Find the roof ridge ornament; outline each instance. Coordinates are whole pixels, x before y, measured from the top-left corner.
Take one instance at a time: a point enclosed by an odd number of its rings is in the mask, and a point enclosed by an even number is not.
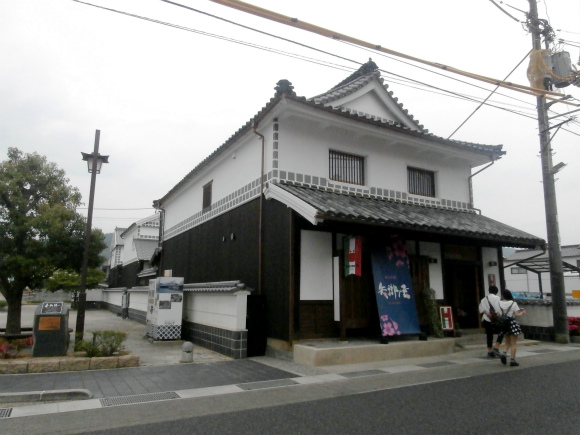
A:
[[[285,79],[283,79],[278,81],[276,87],[274,88],[276,92],[275,97],[279,97],[283,95],[297,96],[296,95],[294,91],[294,87],[290,81]]]

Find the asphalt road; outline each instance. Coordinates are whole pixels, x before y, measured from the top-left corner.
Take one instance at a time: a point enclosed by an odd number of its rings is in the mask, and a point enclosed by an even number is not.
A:
[[[499,364],[474,364],[457,367],[443,367],[421,372],[369,376],[324,384],[294,386],[219,396],[144,404],[62,414],[51,417],[62,421],[47,420],[48,415],[3,421],[0,430],[1,434],[32,433],[81,433],[97,435],[146,434],[382,434],[506,434],[513,435],[580,434],[580,354],[575,351],[545,354],[526,359],[526,366],[517,368],[504,367]]]

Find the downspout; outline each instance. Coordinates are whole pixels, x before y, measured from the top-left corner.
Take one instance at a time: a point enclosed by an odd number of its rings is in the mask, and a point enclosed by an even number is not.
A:
[[[473,191],[473,187],[472,178],[476,175],[487,169],[495,163],[494,155],[492,153],[491,158],[492,162],[480,170],[473,174],[468,177],[469,193],[469,200],[470,208],[477,211],[481,216],[481,210],[479,209],[474,208]]]
[[[157,276],[160,276],[159,273],[163,272],[163,243],[164,237],[165,215],[165,209],[160,205],[159,201],[155,200],[153,204],[155,209],[159,210],[160,214],[160,225],[158,234],[158,241],[159,259]]]
[[[262,263],[263,235],[262,231],[263,225],[263,209],[264,187],[264,167],[265,137],[260,133],[257,130],[259,122],[255,122],[253,128],[253,132],[261,138],[261,161],[260,184],[259,216],[259,224],[258,247],[258,295],[262,295],[262,288],[263,276]]]

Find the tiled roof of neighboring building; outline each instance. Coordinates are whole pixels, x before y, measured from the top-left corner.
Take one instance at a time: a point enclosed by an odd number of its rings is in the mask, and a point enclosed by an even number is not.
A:
[[[427,232],[489,240],[507,246],[523,247],[528,246],[541,246],[545,244],[545,240],[484,216],[474,213],[453,211],[403,203],[383,199],[338,193],[315,188],[283,183],[275,184],[317,210],[317,217],[326,220],[377,225],[405,230],[423,231]]]
[[[515,252],[506,259],[510,262],[525,259],[535,255],[542,254],[535,258],[548,258],[549,254],[548,252],[542,252],[542,250],[527,249],[525,250],[519,250]],[[573,257],[580,257],[580,245],[566,245],[561,247],[561,255],[563,259]]]
[[[138,260],[144,260],[149,261],[152,257],[155,250],[159,244],[157,240],[152,240],[134,239],[134,243],[136,248]]]

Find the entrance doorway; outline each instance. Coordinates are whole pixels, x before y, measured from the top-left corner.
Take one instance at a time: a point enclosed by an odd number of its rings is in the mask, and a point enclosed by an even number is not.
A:
[[[456,324],[459,329],[470,329],[479,328],[479,313],[478,309],[479,303],[480,286],[478,277],[480,277],[479,266],[474,264],[458,261],[446,260],[444,266],[444,291],[445,303],[453,307],[453,313]]]

